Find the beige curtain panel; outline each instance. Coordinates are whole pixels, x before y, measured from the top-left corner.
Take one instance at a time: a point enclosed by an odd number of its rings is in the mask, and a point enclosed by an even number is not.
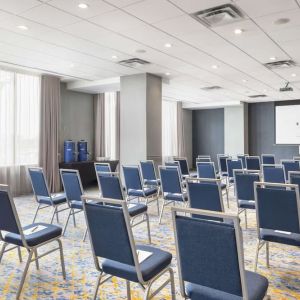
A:
[[[177,102],[177,134],[178,152],[178,156],[181,157],[185,157],[186,155],[185,151],[184,136],[184,130],[183,115],[182,102]]]

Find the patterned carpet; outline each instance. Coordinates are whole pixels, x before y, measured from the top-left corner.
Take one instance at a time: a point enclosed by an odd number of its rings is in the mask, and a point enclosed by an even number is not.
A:
[[[91,299],[98,274],[94,266],[89,241],[81,242],[85,227],[83,214],[78,214],[77,219],[77,228],[72,227],[74,223],[70,222],[66,235],[63,239],[63,243],[67,275],[67,281],[62,280],[58,251],[40,259],[40,270],[37,271],[34,264],[31,265],[23,290],[21,299]],[[265,251],[261,249],[258,271],[269,279],[270,285],[268,293],[272,299],[300,299],[300,248],[275,244],[270,244],[270,270],[265,267]],[[19,262],[17,252],[13,250],[5,254],[0,267],[0,299],[14,299],[24,266],[27,254],[23,248],[23,263]],[[182,299],[179,293],[173,234],[171,222],[170,207],[166,208],[162,225],[158,225],[154,202],[150,207],[152,243],[156,246],[173,253],[173,268],[175,272],[177,299]],[[246,269],[253,270],[256,242],[256,233],[255,212],[248,212],[248,230],[243,232]],[[126,286],[124,280],[113,278],[113,280],[104,284],[99,293],[99,299],[126,299]],[[31,197],[20,197],[15,199],[16,206],[23,225],[30,224],[37,205]],[[139,225],[134,230],[136,243],[143,244],[147,243],[146,225]],[[132,300],[142,299],[143,292],[137,284],[131,284],[132,290]],[[50,208],[40,211],[37,221],[50,221]],[[154,299],[170,299],[170,290],[168,286]],[[231,194],[229,212],[236,213],[236,202]],[[66,220],[66,214],[61,214],[61,220]],[[244,219],[241,215],[241,224],[244,229]]]

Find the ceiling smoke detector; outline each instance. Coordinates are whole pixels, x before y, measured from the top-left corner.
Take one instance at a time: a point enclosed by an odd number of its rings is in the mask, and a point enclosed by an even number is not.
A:
[[[227,3],[229,4],[226,4],[214,7],[191,14],[192,17],[209,27],[214,27],[223,25],[235,22],[240,21],[244,18],[243,14],[235,5],[231,4]]]
[[[206,91],[210,91],[219,90],[223,88],[219,86],[207,86],[209,87],[204,87],[200,89]]]
[[[131,59],[123,60],[118,62],[119,64],[124,66],[133,68],[140,67],[144,65],[150,64],[150,62],[148,62],[148,61],[137,58],[133,58]]]
[[[270,69],[284,69],[292,67],[295,67],[296,65],[295,61],[291,60],[280,60],[282,61],[278,61],[267,63],[266,63],[263,65]]]

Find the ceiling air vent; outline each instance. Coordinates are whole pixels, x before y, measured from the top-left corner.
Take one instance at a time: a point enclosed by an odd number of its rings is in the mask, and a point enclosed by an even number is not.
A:
[[[255,98],[268,97],[264,94],[259,94],[257,95],[253,95],[247,96],[250,98]]]
[[[124,60],[117,62],[120,64],[124,66],[135,68],[138,67],[148,64],[150,64],[150,62],[137,58],[133,58],[131,59]]]
[[[238,21],[241,21],[243,18],[243,14],[235,5],[231,4],[226,4],[214,7],[191,14],[192,17],[209,27],[214,27],[223,25],[231,23]]]
[[[277,61],[263,64],[268,68],[271,69],[283,69],[292,67],[296,66],[296,65],[295,61],[291,60],[284,60],[280,61]]]
[[[205,87],[201,88],[201,90],[208,91],[219,90],[223,88],[219,86],[208,86],[210,87]]]

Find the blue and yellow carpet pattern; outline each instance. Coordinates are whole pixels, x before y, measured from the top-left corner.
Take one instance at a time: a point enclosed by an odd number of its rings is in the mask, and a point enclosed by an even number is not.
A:
[[[83,214],[77,214],[77,225],[75,229],[71,220],[65,236],[62,240],[63,244],[67,275],[67,280],[62,280],[58,251],[40,259],[40,271],[36,270],[34,262],[30,267],[21,298],[30,300],[41,299],[91,299],[98,274],[95,268],[88,237],[85,243],[81,241],[85,228],[84,218]],[[270,268],[266,269],[264,249],[260,253],[258,272],[269,278],[270,286],[268,292],[272,299],[300,299],[300,248],[275,244],[270,244]],[[0,265],[0,299],[15,299],[16,291],[21,278],[27,256],[25,249],[22,249],[23,263],[19,262],[16,249],[5,254]],[[173,253],[173,268],[175,272],[177,299],[182,299],[179,292],[174,241],[170,210],[170,205],[166,208],[162,223],[158,226],[158,218],[156,214],[156,206],[154,202],[149,208],[151,224],[152,244]],[[246,269],[253,270],[257,236],[256,229],[255,212],[248,212],[248,229],[243,231],[245,259]],[[126,285],[124,280],[113,278],[113,280],[106,283],[101,287],[98,299],[108,300],[126,299]],[[32,197],[19,197],[14,200],[23,226],[29,224],[33,218],[34,213],[37,206]],[[137,243],[147,243],[147,232],[144,223],[134,228],[134,235]],[[143,299],[143,292],[137,284],[131,284],[132,292],[132,300]],[[52,209],[45,209],[40,211],[37,221],[49,222],[51,217]],[[235,199],[231,190],[230,195],[230,209],[225,210],[232,213],[237,212]],[[170,290],[168,286],[154,299],[170,299]],[[63,212],[60,216],[60,221],[65,221],[67,213]],[[241,224],[244,229],[244,218],[241,214]]]

